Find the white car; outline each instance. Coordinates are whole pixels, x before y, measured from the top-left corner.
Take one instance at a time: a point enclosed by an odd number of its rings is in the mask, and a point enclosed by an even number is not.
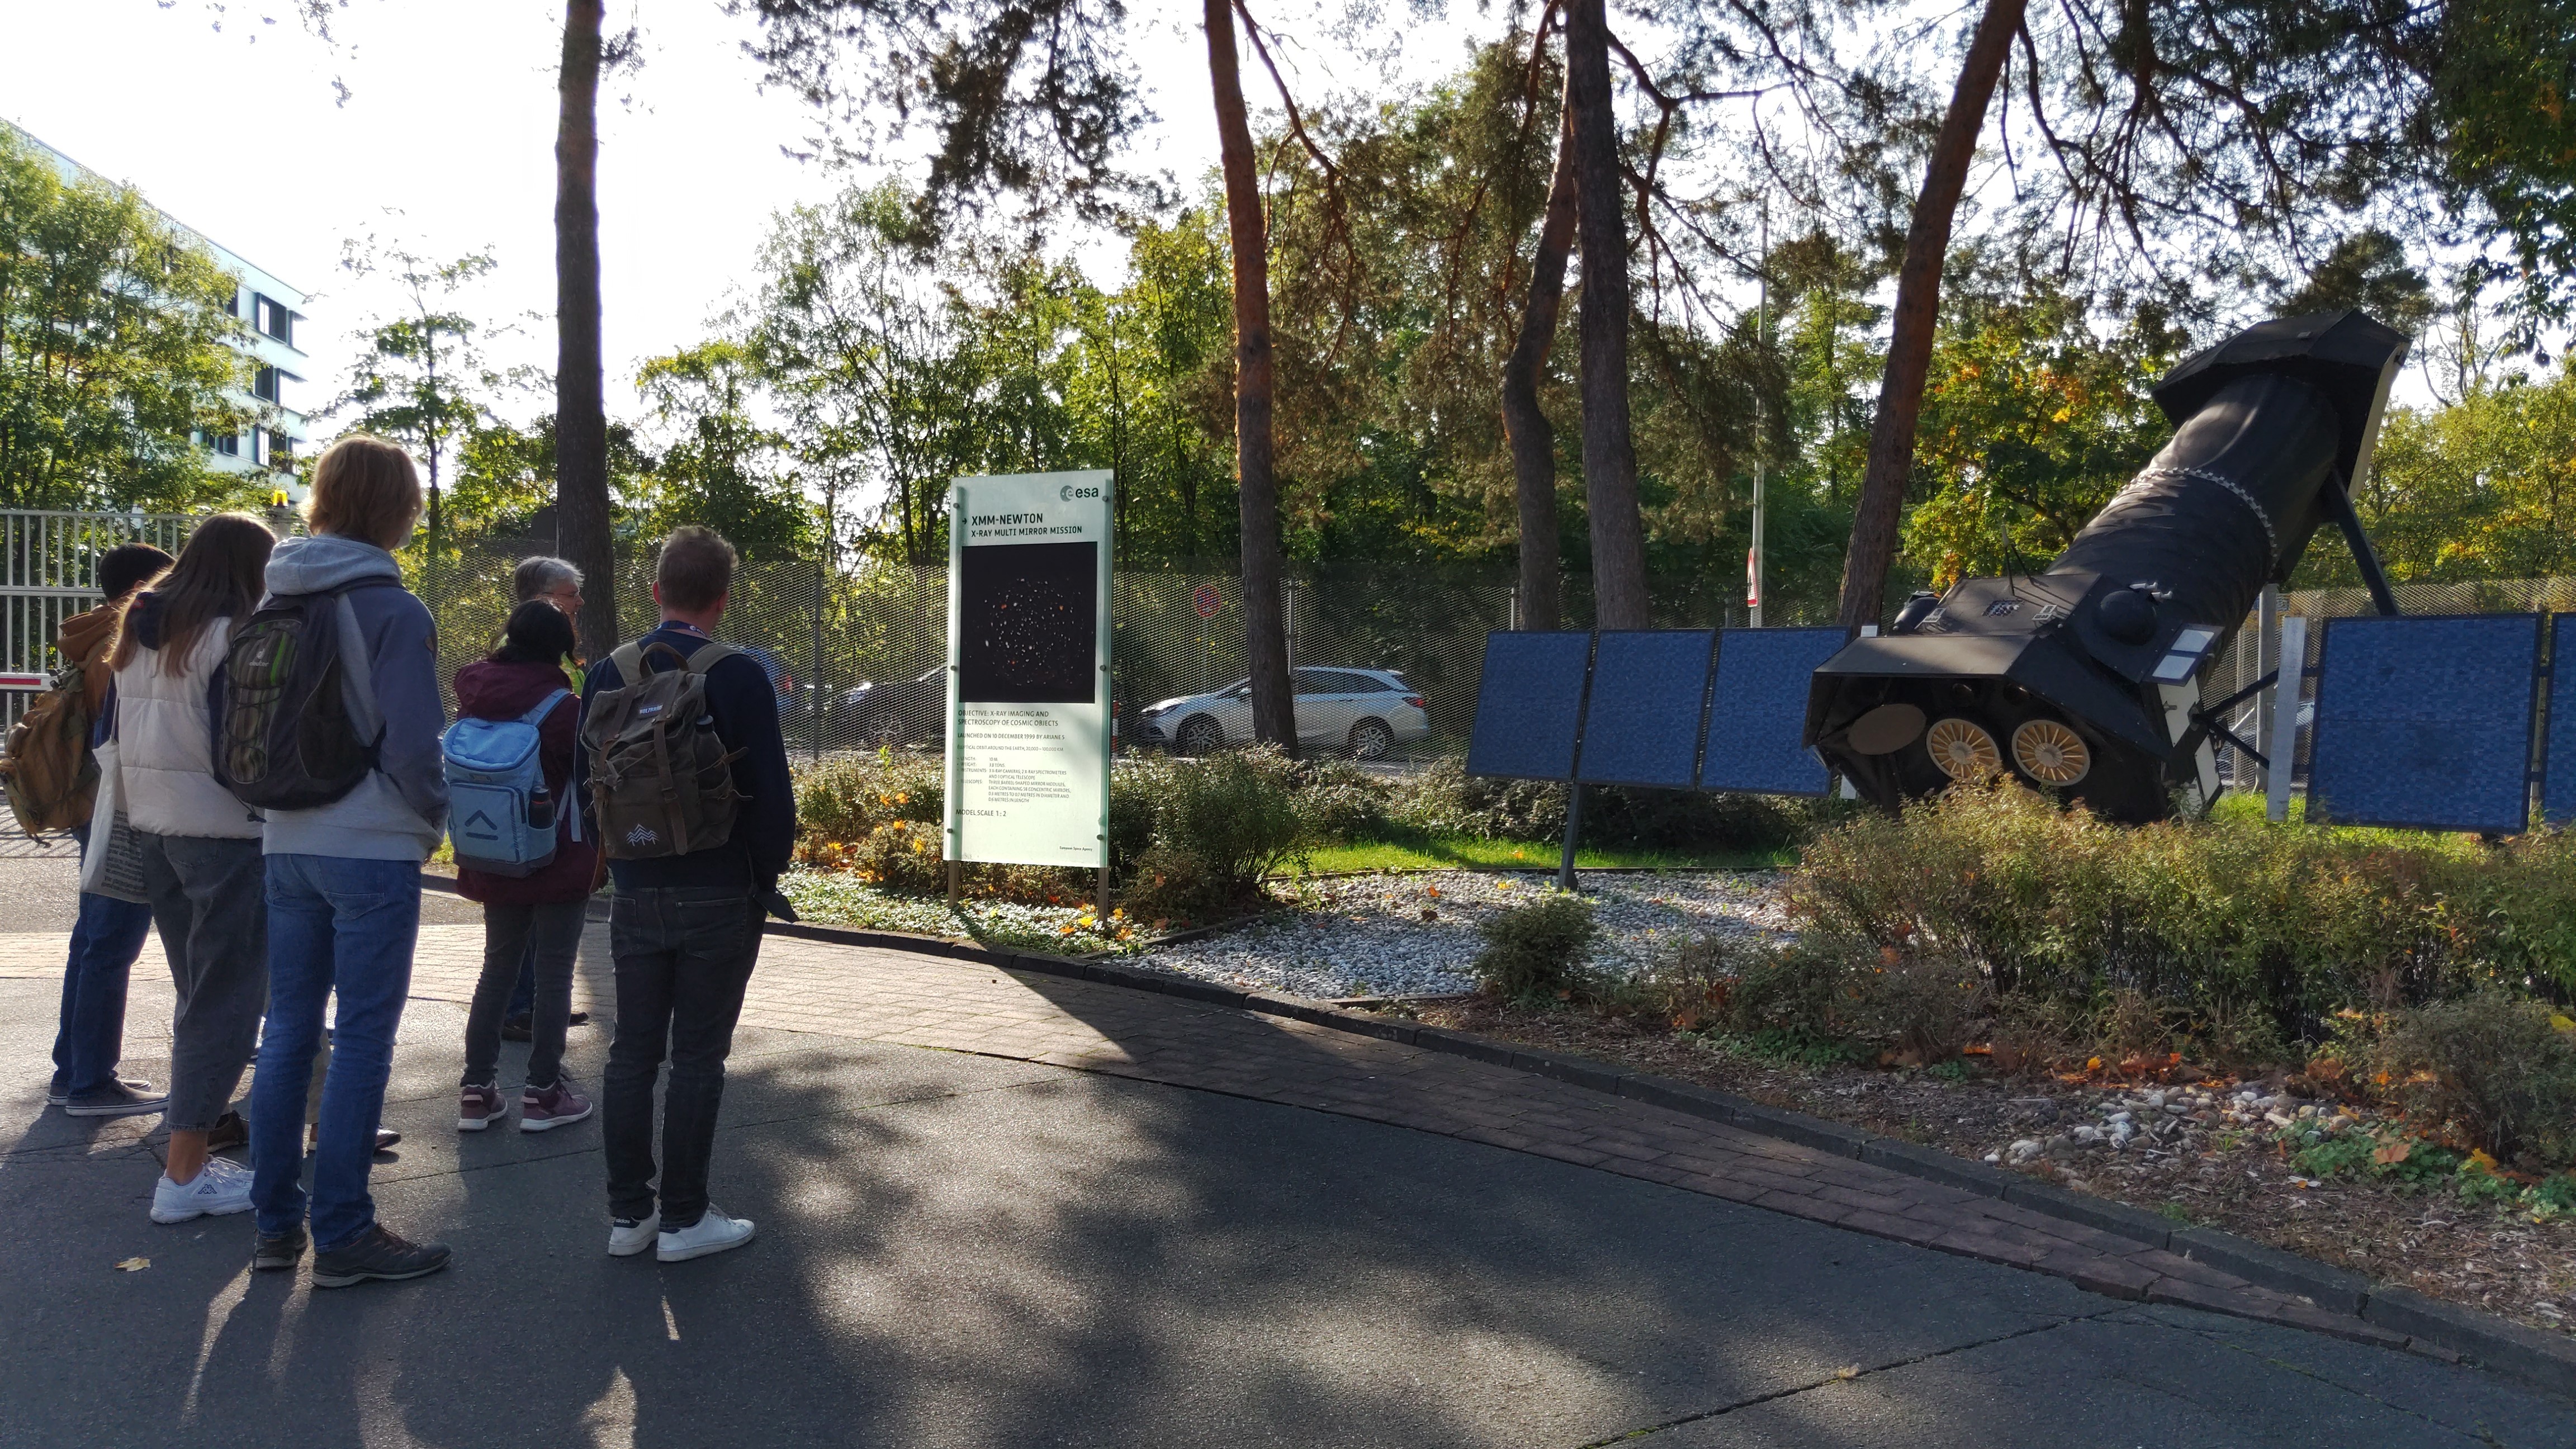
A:
[[[1363,760],[1383,759],[1395,744],[1423,740],[1431,734],[1425,699],[1398,673],[1380,669],[1303,667],[1292,670],[1295,718],[1301,745],[1343,751]],[[1248,679],[1213,692],[1164,700],[1139,712],[1139,744],[1166,746],[1181,754],[1206,754],[1228,745],[1249,743],[1254,738]]]

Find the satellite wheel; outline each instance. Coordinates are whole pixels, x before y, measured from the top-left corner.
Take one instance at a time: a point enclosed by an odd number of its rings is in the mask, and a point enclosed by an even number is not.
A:
[[[2001,754],[1993,737],[1986,729],[1966,719],[1951,716],[1933,723],[1925,734],[1925,746],[1934,764],[1955,783],[1971,783],[1990,778],[2002,772]]]
[[[2040,783],[2057,787],[2073,786],[2088,776],[2091,762],[2089,745],[2067,725],[2052,719],[2029,720],[2017,728],[2012,737],[2012,749],[2015,762],[2023,774]]]

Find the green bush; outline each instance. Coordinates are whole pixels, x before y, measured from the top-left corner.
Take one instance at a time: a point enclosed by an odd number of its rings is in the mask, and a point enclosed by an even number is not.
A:
[[[1390,786],[1345,759],[1299,762],[1294,772],[1296,798],[1310,838],[1316,842],[1345,843],[1381,838],[1389,829]]]
[[[1138,858],[1123,899],[1130,917],[1158,929],[1201,923],[1221,916],[1238,904],[1240,899],[1214,878],[1197,856],[1186,850],[1158,845],[1148,847]]]
[[[1272,748],[1224,751],[1200,760],[1161,760],[1143,764],[1128,773],[1150,819],[1152,847],[1193,857],[1210,886],[1232,903],[1258,897],[1262,879],[1301,857],[1310,839],[1309,825],[1297,793],[1297,767]]]
[[[1392,826],[1429,836],[1462,835],[1488,839],[1539,842],[1561,839],[1565,823],[1567,792],[1563,785],[1520,780],[1498,780],[1466,775],[1462,758],[1443,757],[1404,780],[1391,799],[1387,814]]]
[[[1811,934],[1790,946],[1753,955],[1727,995],[1727,1023],[1738,1036],[1798,1043],[1841,1043],[1873,1047],[1905,1065],[1927,1065],[1952,1058],[1980,1034],[1991,1013],[1991,993],[1983,974],[1976,966],[1945,950],[1868,946],[1852,939]]]
[[[896,821],[920,822],[937,828],[944,819],[944,764],[939,758],[882,751],[875,754],[837,758],[796,768],[794,775],[798,828],[798,858],[808,864],[827,867],[847,864],[847,855],[881,826]]]
[[[1576,895],[1551,893],[1493,916],[1478,928],[1486,944],[1471,966],[1486,992],[1520,1004],[1542,1004],[1588,995],[1595,984],[1587,953],[1597,930],[1592,904]]]
[[[904,894],[930,894],[945,891],[945,878],[941,828],[937,825],[897,819],[878,826],[848,852],[846,866],[861,878],[884,889]]]
[[[1849,808],[1829,801],[1804,801],[1779,797],[1592,786],[1585,788],[1582,843],[1598,847],[1650,849],[1773,849],[1800,843],[1824,821],[1840,818]],[[1429,835],[1462,835],[1515,842],[1556,843],[1564,837],[1569,791],[1561,784],[1468,777],[1461,759],[1446,756],[1404,780],[1389,798],[1384,815],[1393,828]]]
[[[2461,999],[2393,1013],[2373,1055],[2373,1085],[2429,1123],[2451,1123],[2498,1159],[2555,1163],[2576,1162],[2576,1033],[2556,1028],[2550,1007],[2490,988]]]
[[[2002,996],[2026,994],[2077,1002],[2099,1015],[2124,990],[2204,1039],[2225,1023],[2231,1051],[2258,1050],[2268,1038],[2312,1035],[2326,1014],[2348,1005],[2446,1000],[2487,984],[2546,978],[2576,989],[2576,843],[2553,831],[2490,847],[2465,839],[2267,823],[2238,813],[2138,827],[2115,826],[2012,785],[1954,790],[1900,813],[1859,815],[1814,838],[1789,886],[1790,908],[1809,932],[1905,950],[1932,943],[1985,971]]]

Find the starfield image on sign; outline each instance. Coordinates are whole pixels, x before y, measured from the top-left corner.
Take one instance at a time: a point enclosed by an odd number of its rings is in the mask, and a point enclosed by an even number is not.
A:
[[[964,702],[1017,703],[1090,703],[1097,698],[1096,626],[1098,603],[1098,543],[1097,542],[969,546],[961,550],[959,697]]]

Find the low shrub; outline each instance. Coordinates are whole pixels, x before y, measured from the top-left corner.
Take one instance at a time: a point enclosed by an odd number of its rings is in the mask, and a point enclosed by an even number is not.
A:
[[[1573,894],[1553,893],[1496,914],[1478,928],[1486,946],[1473,962],[1473,971],[1488,993],[1522,1005],[1546,1004],[1588,995],[1596,983],[1587,956],[1597,929],[1592,903]]]
[[[1153,761],[1128,773],[1151,823],[1152,848],[1193,857],[1209,888],[1233,903],[1258,897],[1262,878],[1301,858],[1310,838],[1309,822],[1297,793],[1297,767],[1272,748],[1225,751],[1199,760]]]
[[[944,763],[935,757],[881,751],[872,755],[841,757],[797,768],[793,775],[798,825],[797,860],[820,867],[845,865],[849,854],[883,824],[907,820],[938,827],[944,816]]]
[[[1338,759],[1299,762],[1293,773],[1295,796],[1310,839],[1319,843],[1345,843],[1379,838],[1389,829],[1390,786],[1349,761]]]
[[[887,890],[910,894],[928,894],[945,891],[945,876],[941,829],[938,825],[898,819],[877,826],[847,853],[844,865],[862,879]]]
[[[2494,983],[2541,981],[2576,990],[2576,846],[2552,831],[2493,846],[2441,837],[2272,824],[2241,814],[2122,828],[2006,784],[1952,791],[1894,814],[1860,814],[1816,836],[1789,884],[1790,909],[1808,932],[1907,950],[1932,943],[1986,972],[2000,996],[2035,995],[2076,1003],[2098,1016],[2133,992],[2114,1031],[2133,1038],[2181,1032],[2243,1055],[2266,1051],[2272,1041],[2316,1036],[2326,1015],[2347,1005],[2439,1001]]]
[[[2549,1006],[2484,989],[2462,999],[2392,1012],[2373,1056],[2371,1085],[2427,1122],[2452,1124],[2486,1151],[2503,1160],[2554,1163],[2576,1162],[2576,1030],[2557,1027]]]
[[[1501,780],[1468,776],[1459,757],[1443,757],[1406,779],[1390,796],[1387,817],[1395,827],[1427,835],[1464,835],[1487,839],[1538,842],[1562,839],[1568,794],[1564,785],[1520,780]]]
[[[1643,849],[1771,850],[1801,843],[1823,823],[1842,817],[1851,808],[1841,803],[1778,797],[1593,786],[1585,789],[1581,842],[1592,846]],[[1411,776],[1391,792],[1384,811],[1393,828],[1431,835],[1462,835],[1515,842],[1554,843],[1563,839],[1569,796],[1564,784],[1467,776],[1462,759],[1447,756]]]
[[[1692,1031],[1725,1019],[1729,1001],[1753,949],[1739,938],[1703,933],[1673,945],[1647,961],[1628,986],[1639,1008],[1678,1031]]]
[[[1184,849],[1156,845],[1148,847],[1137,859],[1124,896],[1124,908],[1131,917],[1159,929],[1201,923],[1222,915],[1237,902],[1234,894],[1211,874],[1199,857]]]

